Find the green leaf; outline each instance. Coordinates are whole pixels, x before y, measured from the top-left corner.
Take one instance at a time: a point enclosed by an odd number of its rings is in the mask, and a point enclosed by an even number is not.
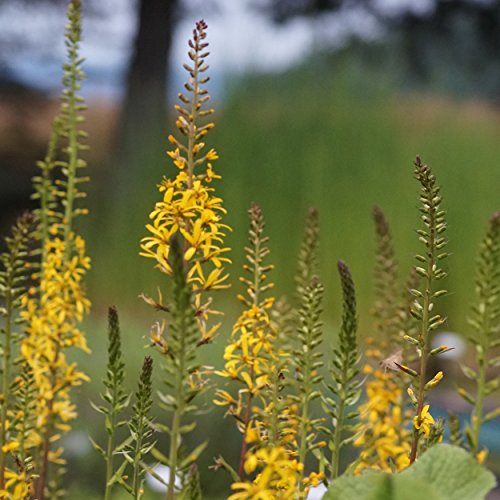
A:
[[[407,477],[431,484],[442,500],[482,500],[496,484],[494,475],[483,466],[479,464],[463,449],[447,444],[441,444],[433,447],[420,458],[413,466],[402,472],[400,476]]]
[[[425,498],[425,500],[483,500],[491,489],[495,486],[495,479],[492,473],[483,466],[479,464],[466,452],[460,448],[446,444],[441,444],[433,447],[428,451],[411,467],[399,474],[390,475],[379,472],[367,472],[359,476],[342,476],[333,482],[323,500],[419,500]]]
[[[155,448],[154,447],[151,451],[152,456],[160,463],[163,465],[169,465],[169,460],[166,455],[165,455]]]
[[[189,454],[185,459],[181,461],[178,467],[179,470],[183,470],[196,461],[204,450],[208,444],[208,441],[206,441],[199,445],[192,451]]]
[[[333,482],[327,493],[324,495],[323,500],[423,500],[441,500],[441,498],[435,494],[431,486],[414,479],[401,477],[396,475],[390,475],[377,472],[368,472],[358,476],[342,476]]]
[[[106,454],[104,450],[92,437],[88,436],[91,443],[95,450],[100,453],[103,457],[107,455]]]

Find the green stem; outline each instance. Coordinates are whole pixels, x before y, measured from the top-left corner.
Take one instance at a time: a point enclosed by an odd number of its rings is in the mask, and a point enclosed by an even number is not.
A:
[[[191,117],[189,126],[187,154],[188,172],[188,187],[193,188],[193,181],[195,161],[194,160],[194,147],[196,143],[196,120],[198,116],[198,109],[199,105],[198,101],[199,95],[199,83],[198,79],[199,75],[198,67],[199,59],[199,50],[195,48],[195,56],[193,62],[193,90],[191,94]]]
[[[342,373],[342,381],[337,414],[336,425],[333,440],[333,445],[331,467],[331,481],[337,478],[339,474],[340,458],[340,446],[342,435],[342,427],[344,418],[345,406],[344,387],[346,386],[347,372],[346,366],[344,365]]]
[[[309,382],[311,378],[312,370],[310,353],[312,352],[311,345],[311,337],[312,325],[311,328],[308,328],[307,349],[303,375],[304,385],[304,394],[302,404],[302,414],[301,416],[298,435],[300,444],[299,449],[299,455],[298,459],[300,463],[304,465],[301,477],[304,477],[306,454],[307,456],[307,439],[309,428],[309,406],[312,389]],[[300,485],[301,492],[305,486],[301,480]]]
[[[35,498],[38,500],[45,500],[45,487],[47,483],[49,468],[49,462],[48,458],[50,447],[51,430],[54,424],[53,420],[54,420],[52,411],[54,399],[48,400],[47,406],[49,417],[47,423],[47,427],[45,431],[42,446],[40,470],[40,474],[36,481],[35,492]]]
[[[69,241],[72,228],[72,222],[74,210],[74,198],[76,186],[75,182],[78,163],[78,154],[79,150],[78,137],[78,130],[77,126],[78,120],[77,100],[78,80],[77,76],[75,55],[72,61],[72,65],[76,68],[70,73],[70,83],[68,92],[67,111],[68,121],[67,125],[68,135],[68,144],[67,148],[68,154],[68,164],[66,201],[63,225],[64,223],[64,241],[66,244],[65,252],[68,260],[70,254]]]
[[[470,452],[473,457],[475,457],[478,451],[483,412],[484,400],[484,392],[486,380],[486,360],[482,351],[481,354],[478,354],[478,360],[479,370],[477,384],[477,395],[476,400],[471,417],[472,431],[472,440]]]
[[[116,419],[116,415],[113,410],[110,416],[110,433],[108,439],[106,457],[106,478],[105,495],[104,499],[109,500],[111,496],[112,485],[109,484],[113,474],[113,461],[114,439]],[[114,394],[112,400],[112,401],[116,401],[116,394]]]
[[[6,282],[6,306],[5,327],[4,331],[5,335],[5,339],[3,347],[3,362],[2,391],[0,433],[0,490],[3,490],[5,485],[5,472],[7,453],[1,450],[6,443],[7,437],[7,417],[10,394],[11,345],[12,339],[12,326],[14,305],[13,303],[12,290],[14,286],[12,272],[9,271]],[[16,256],[11,253],[9,265],[10,270],[14,269]]]
[[[46,156],[43,162],[41,179],[40,198],[40,239],[42,243],[49,239],[50,218],[49,214],[51,209],[50,202],[53,196],[50,192],[52,185],[51,176],[51,172],[54,166],[54,162],[60,135],[60,120],[56,118],[54,121],[52,132],[49,142]],[[46,261],[46,246],[42,244],[41,269],[41,276],[40,280],[43,281],[44,275],[44,264]]]
[[[418,381],[418,389],[416,413],[417,418],[420,418],[425,402],[425,390],[427,365],[429,354],[429,314],[431,306],[433,275],[435,263],[435,240],[436,236],[435,225],[435,211],[431,209],[429,225],[430,230],[429,237],[429,248],[425,289],[423,296],[423,305],[420,336],[420,369]],[[414,427],[410,455],[410,464],[414,463],[418,455],[419,430]]]
[[[141,467],[140,463],[142,456],[141,451],[145,426],[144,425],[144,418],[141,414],[139,420],[139,425],[137,430],[137,434],[138,438],[136,442],[134,453],[133,464],[132,492],[132,494],[136,500],[141,498],[142,495],[141,490],[141,483],[140,479]]]
[[[271,447],[278,446],[280,441],[280,433],[279,420],[280,416],[278,412],[280,405],[280,393],[279,389],[282,366],[275,366],[271,373],[271,383],[272,391],[271,396],[272,412],[270,416],[269,437],[269,443]],[[279,352],[279,346],[275,346],[275,352]]]
[[[178,448],[179,434],[182,416],[184,412],[184,401],[185,397],[184,393],[185,365],[186,361],[185,358],[186,354],[185,337],[184,333],[187,328],[187,320],[186,315],[190,313],[185,306],[181,313],[180,324],[181,328],[179,356],[179,365],[176,374],[176,384],[175,393],[177,400],[177,406],[174,413],[172,427],[170,437],[169,464],[170,472],[166,496],[166,500],[174,500],[175,496],[175,482],[177,470],[178,456]]]
[[[248,445],[246,437],[251,418],[251,407],[252,395],[249,391],[245,412],[244,423],[244,428],[242,440],[242,446],[241,446],[239,463],[238,474],[241,482],[245,477],[245,471],[244,467],[246,454],[247,453]],[[253,379],[253,370],[251,370],[251,379]]]
[[[260,270],[260,265],[262,261],[261,252],[261,241],[259,231],[262,228],[254,227],[256,232],[256,236],[253,241],[254,245],[254,250],[255,260],[253,264],[253,295],[252,302],[254,307],[259,307],[261,275]],[[246,438],[247,431],[252,417],[252,413],[251,408],[253,396],[249,389],[244,420],[244,430],[240,454],[239,467],[238,472],[241,480],[244,480],[245,474],[244,466],[248,445]],[[249,375],[253,383],[255,374],[252,366]]]

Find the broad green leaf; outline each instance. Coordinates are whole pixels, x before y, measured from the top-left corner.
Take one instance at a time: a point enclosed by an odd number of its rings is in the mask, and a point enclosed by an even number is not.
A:
[[[391,475],[378,472],[368,472],[358,476],[342,476],[333,482],[327,493],[324,495],[323,500],[435,500],[442,500],[434,492],[431,486],[414,479],[398,477],[397,475]]]
[[[401,473],[392,475],[379,472],[373,472],[369,471],[359,476],[342,476],[333,482],[328,491],[323,498],[327,500],[473,500],[483,500],[491,489],[495,486],[495,479],[492,473],[483,466],[479,464],[466,452],[461,448],[445,444],[440,444],[433,447],[428,451],[412,466]]]
[[[201,444],[197,446],[194,450],[190,452],[188,456],[181,461],[178,466],[179,470],[183,470],[197,460],[208,444],[208,441],[206,441]]]
[[[420,458],[414,465],[398,476],[410,478],[431,484],[442,500],[483,500],[490,490],[494,488],[496,482],[493,474],[480,464],[461,448],[446,444],[441,444],[433,447]]]

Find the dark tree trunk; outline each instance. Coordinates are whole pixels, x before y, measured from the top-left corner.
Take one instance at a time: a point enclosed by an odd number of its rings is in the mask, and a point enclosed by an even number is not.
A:
[[[142,175],[152,160],[161,158],[161,148],[166,148],[166,129],[166,98],[170,52],[177,16],[179,0],[138,0],[138,26],[127,77],[126,86],[118,132],[116,153],[114,157],[118,167],[119,191],[126,195],[130,194],[130,189]]]

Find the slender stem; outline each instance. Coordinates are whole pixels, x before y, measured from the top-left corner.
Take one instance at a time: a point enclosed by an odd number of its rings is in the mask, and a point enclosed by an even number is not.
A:
[[[141,498],[141,486],[140,475],[141,469],[140,462],[141,458],[142,438],[144,431],[144,419],[141,414],[139,422],[139,426],[137,430],[137,436],[139,436],[139,440],[138,438],[135,445],[134,456],[132,486],[132,491],[133,495],[136,500]]]
[[[273,447],[278,445],[280,441],[280,433],[279,420],[280,416],[278,412],[280,405],[280,380],[282,368],[282,365],[277,365],[271,372],[271,384],[272,389],[271,396],[272,412],[270,416],[269,435],[269,444]],[[279,353],[280,345],[275,345],[275,352]]]
[[[243,433],[238,472],[241,481],[245,476],[244,463],[245,465],[245,459],[248,447],[247,439],[246,438],[248,427],[250,423],[252,413],[251,410],[251,406],[252,396],[251,392],[248,392],[248,397],[245,411],[244,424],[244,429]],[[253,370],[251,370],[250,376],[253,380]]]
[[[113,474],[113,459],[114,439],[116,419],[116,415],[113,409],[110,418],[110,433],[108,439],[106,455],[106,478],[105,495],[104,499],[109,500],[111,496],[112,485],[109,484]],[[114,394],[111,400],[116,402],[116,394]]]
[[[45,487],[47,482],[49,463],[48,457],[50,449],[51,430],[53,425],[52,411],[53,405],[53,398],[47,402],[47,409],[49,416],[42,444],[41,463],[39,476],[36,482],[35,493],[36,500],[45,500]]]
[[[340,395],[337,413],[337,418],[333,441],[333,445],[331,467],[331,481],[337,478],[339,474],[340,458],[340,446],[342,435],[342,424],[344,419],[345,405],[345,400],[343,392],[343,388]],[[347,370],[345,364],[342,371],[342,381],[341,388],[345,387],[345,381],[347,378]]]
[[[309,427],[309,410],[310,396],[312,391],[310,386],[311,374],[312,374],[311,359],[309,354],[311,351],[310,347],[311,341],[311,328],[307,328],[308,337],[306,343],[308,349],[305,358],[305,363],[302,376],[303,376],[304,386],[304,395],[302,405],[302,413],[300,421],[298,436],[300,444],[299,449],[299,455],[298,459],[300,463],[305,465],[305,461],[307,453],[307,438]],[[301,480],[300,488],[303,489],[303,483]],[[302,476],[304,473],[304,468],[302,471]]]
[[[185,308],[181,313],[181,319],[180,324],[181,328],[179,357],[178,362],[180,363],[176,372],[176,384],[175,393],[177,400],[177,406],[174,413],[172,427],[170,437],[169,464],[170,472],[166,496],[166,500],[174,500],[175,496],[175,482],[177,470],[178,458],[178,450],[179,434],[182,416],[184,412],[184,401],[185,397],[184,390],[184,384],[186,357],[185,333],[187,326],[187,319],[186,315],[190,313]]]
[[[482,335],[481,349],[476,349],[477,361],[479,368],[477,383],[477,394],[475,404],[471,416],[472,436],[470,453],[475,457],[479,449],[481,425],[482,425],[486,378],[487,374],[487,360],[485,354],[488,350],[488,337],[491,331],[491,326],[490,322],[491,314],[491,304],[488,300],[484,300],[484,308],[481,313],[482,317],[481,325]]]
[[[13,273],[9,272],[7,277],[6,288],[6,311],[4,332],[5,334],[3,349],[3,358],[2,395],[0,416],[1,420],[0,425],[0,490],[4,490],[5,482],[6,454],[3,450],[3,446],[6,444],[7,434],[7,416],[10,394],[10,383],[11,353],[12,331],[13,312],[14,306],[13,301],[12,290],[14,286],[13,281]],[[13,271],[15,263],[14,261],[15,257],[11,252],[10,258],[9,269]]]
[[[260,270],[260,265],[262,260],[261,255],[261,240],[257,228],[256,232],[256,236],[253,241],[254,245],[254,252],[255,260],[253,264],[253,293],[252,302],[253,306],[258,307],[259,305],[260,291],[260,279],[261,275]],[[245,475],[244,464],[248,446],[246,434],[252,417],[252,413],[251,409],[253,396],[249,388],[246,409],[245,407],[244,428],[238,472],[242,481]],[[253,381],[255,375],[253,367],[251,367],[249,372],[250,378]]]
[[[53,410],[54,399],[56,392],[56,370],[59,354],[59,344],[55,342],[55,354],[51,369],[51,392],[54,396],[49,400],[47,402],[47,418],[42,445],[42,449],[40,470],[40,474],[36,482],[36,486],[35,488],[37,500],[44,500],[45,496],[45,487],[47,482],[48,476],[49,462],[48,457],[50,450],[50,446],[52,433],[55,423],[55,417]]]
[[[78,117],[77,100],[78,80],[76,71],[72,71],[70,77],[70,82],[68,92],[67,112],[68,120],[67,128],[68,132],[68,144],[67,148],[68,154],[68,164],[66,200],[65,210],[63,223],[64,225],[64,240],[66,244],[66,256],[69,260],[70,252],[69,241],[72,228],[72,222],[74,210],[74,198],[76,187],[76,173],[78,165],[78,155],[79,151],[78,136]],[[71,63],[76,67],[76,62],[74,59]]]
[[[40,239],[42,243],[41,268],[41,275],[40,280],[43,281],[45,269],[43,264],[46,262],[46,255],[47,251],[44,242],[48,241],[49,235],[50,215],[49,217],[50,208],[49,203],[52,197],[50,191],[52,184],[50,176],[53,167],[58,143],[60,136],[60,119],[54,120],[52,133],[49,142],[46,156],[43,162],[42,171],[42,178],[40,192]]]
[[[194,169],[195,164],[194,157],[194,147],[196,143],[196,121],[198,113],[199,84],[198,78],[199,74],[199,70],[198,66],[199,62],[199,50],[195,50],[195,54],[193,62],[193,90],[191,94],[191,117],[189,126],[187,154],[188,172],[188,187],[192,189],[193,185]]]
[[[472,439],[470,452],[474,457],[477,453],[479,448],[479,443],[482,420],[484,401],[484,392],[486,380],[486,360],[483,352],[478,354],[478,360],[479,370],[477,382],[477,395],[471,418],[472,430]]]
[[[416,415],[419,420],[425,403],[425,390],[427,365],[429,354],[429,314],[431,307],[433,276],[435,265],[435,247],[436,231],[435,210],[430,209],[429,222],[429,238],[426,281],[423,297],[423,305],[420,336],[420,369],[418,381],[418,387]],[[414,425],[413,432],[412,443],[410,453],[410,464],[414,463],[418,453],[419,431]]]

